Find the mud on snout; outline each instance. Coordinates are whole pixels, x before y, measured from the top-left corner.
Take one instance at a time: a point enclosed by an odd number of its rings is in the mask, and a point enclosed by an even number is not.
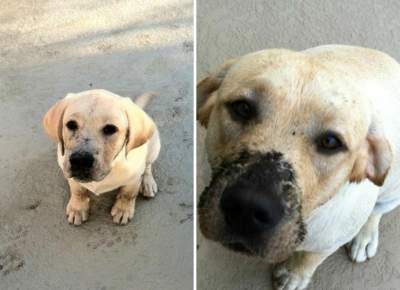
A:
[[[219,242],[226,247],[232,250],[254,256],[263,257],[268,263],[277,263],[287,258],[304,239],[305,229],[301,213],[300,190],[296,184],[296,178],[292,166],[285,161],[282,154],[275,152],[271,152],[264,154],[243,152],[236,160],[223,162],[219,169],[214,171],[211,183],[201,194],[198,206],[199,223],[201,231],[206,238]]]

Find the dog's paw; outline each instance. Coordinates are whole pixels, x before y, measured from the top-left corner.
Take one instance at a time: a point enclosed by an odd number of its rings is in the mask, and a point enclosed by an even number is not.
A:
[[[158,186],[153,177],[152,174],[144,174],[142,182],[140,191],[143,196],[151,198],[154,197],[158,190]]]
[[[114,223],[122,225],[129,223],[127,222],[132,219],[134,215],[134,202],[133,200],[129,200],[122,198],[118,198],[115,203],[113,207],[112,206],[111,214]]]
[[[376,255],[379,242],[379,229],[375,229],[370,231],[366,230],[361,230],[357,235],[350,243],[348,246],[348,251],[350,259],[355,262],[360,263],[364,262],[368,259],[372,258]]]
[[[69,223],[75,225],[79,225],[86,221],[87,221],[89,214],[89,199],[83,201],[74,199],[71,198],[66,208],[66,212],[67,218]]]
[[[294,272],[289,270],[284,263],[280,265],[276,266],[272,274],[272,279],[275,290],[302,290],[306,288],[310,282],[311,277],[307,276],[303,274]]]

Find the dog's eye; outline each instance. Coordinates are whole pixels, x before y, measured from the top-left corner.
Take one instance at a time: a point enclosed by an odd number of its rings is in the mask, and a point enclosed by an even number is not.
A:
[[[323,153],[334,153],[344,149],[346,148],[340,138],[335,133],[331,132],[327,132],[318,137],[317,142],[317,146],[319,151]]]
[[[236,100],[238,101],[234,101],[227,104],[228,110],[231,116],[235,121],[244,122],[250,121],[252,119],[256,117],[257,113],[256,106],[252,102],[245,100]]]
[[[114,125],[109,124],[105,126],[104,126],[102,130],[103,132],[103,134],[107,135],[111,135],[117,132],[118,130],[118,128]]]
[[[66,125],[66,126],[69,130],[74,131],[78,129],[78,125],[76,121],[71,120],[67,122]]]

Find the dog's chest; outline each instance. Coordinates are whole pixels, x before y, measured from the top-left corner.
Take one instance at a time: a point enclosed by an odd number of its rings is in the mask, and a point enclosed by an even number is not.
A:
[[[98,182],[79,183],[93,193],[99,195],[106,192],[111,191],[129,183],[131,181],[135,181],[135,175],[139,173],[134,169],[135,165],[126,160],[119,162],[113,166],[113,168],[111,171],[102,181]]]
[[[355,236],[367,220],[373,209],[380,189],[368,181],[364,181],[358,184],[348,184],[330,200],[325,204],[313,211],[311,215],[306,221],[307,234],[304,241],[298,249],[303,251],[324,252],[334,251],[338,248],[347,243]]]
[[[144,145],[142,149],[140,146],[140,148],[130,151],[127,156],[121,153],[115,161],[112,167],[111,171],[102,181],[98,182],[81,183],[81,185],[97,195],[110,191],[114,190],[122,186],[128,185],[139,181],[145,169],[145,163],[146,157]]]
[[[84,183],[78,182],[81,186],[87,189],[96,195],[100,195],[100,194],[114,190],[118,188],[138,181],[142,175],[145,169],[147,148],[146,146],[142,146],[138,148],[130,151],[126,156],[125,149],[121,151],[113,162],[111,171],[104,179],[98,182],[88,182]],[[60,167],[62,168],[62,159],[58,151],[58,162]]]

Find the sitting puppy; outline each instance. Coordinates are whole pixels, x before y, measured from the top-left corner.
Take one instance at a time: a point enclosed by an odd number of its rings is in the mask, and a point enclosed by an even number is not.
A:
[[[63,99],[57,102],[45,115],[43,121],[44,127],[48,135],[58,143],[58,163],[69,183],[71,195],[66,210],[69,224],[79,225],[88,219],[89,207],[89,191],[98,195],[118,188],[118,194],[111,212],[114,222],[118,224],[125,224],[134,216],[135,201],[139,192],[148,197],[154,197],[157,190],[157,186],[152,175],[152,164],[157,159],[160,149],[160,140],[157,128],[154,122],[142,109],[152,96],[148,94],[143,95],[137,99],[137,104],[133,103],[130,99],[121,97],[105,90],[92,90],[74,94],[69,94]]]
[[[400,204],[400,159],[400,65],[386,54],[370,49],[346,46],[329,45],[310,49],[300,52],[279,49],[265,50],[227,61],[214,73],[201,80],[197,85],[198,119],[207,128],[206,149],[212,172],[212,181],[201,195],[198,207],[200,229],[206,238],[214,240],[235,251],[264,258],[266,262],[274,264],[273,279],[275,289],[296,290],[305,289],[317,267],[341,246],[349,243],[349,253],[352,260],[362,263],[377,253],[379,223],[382,216]]]

